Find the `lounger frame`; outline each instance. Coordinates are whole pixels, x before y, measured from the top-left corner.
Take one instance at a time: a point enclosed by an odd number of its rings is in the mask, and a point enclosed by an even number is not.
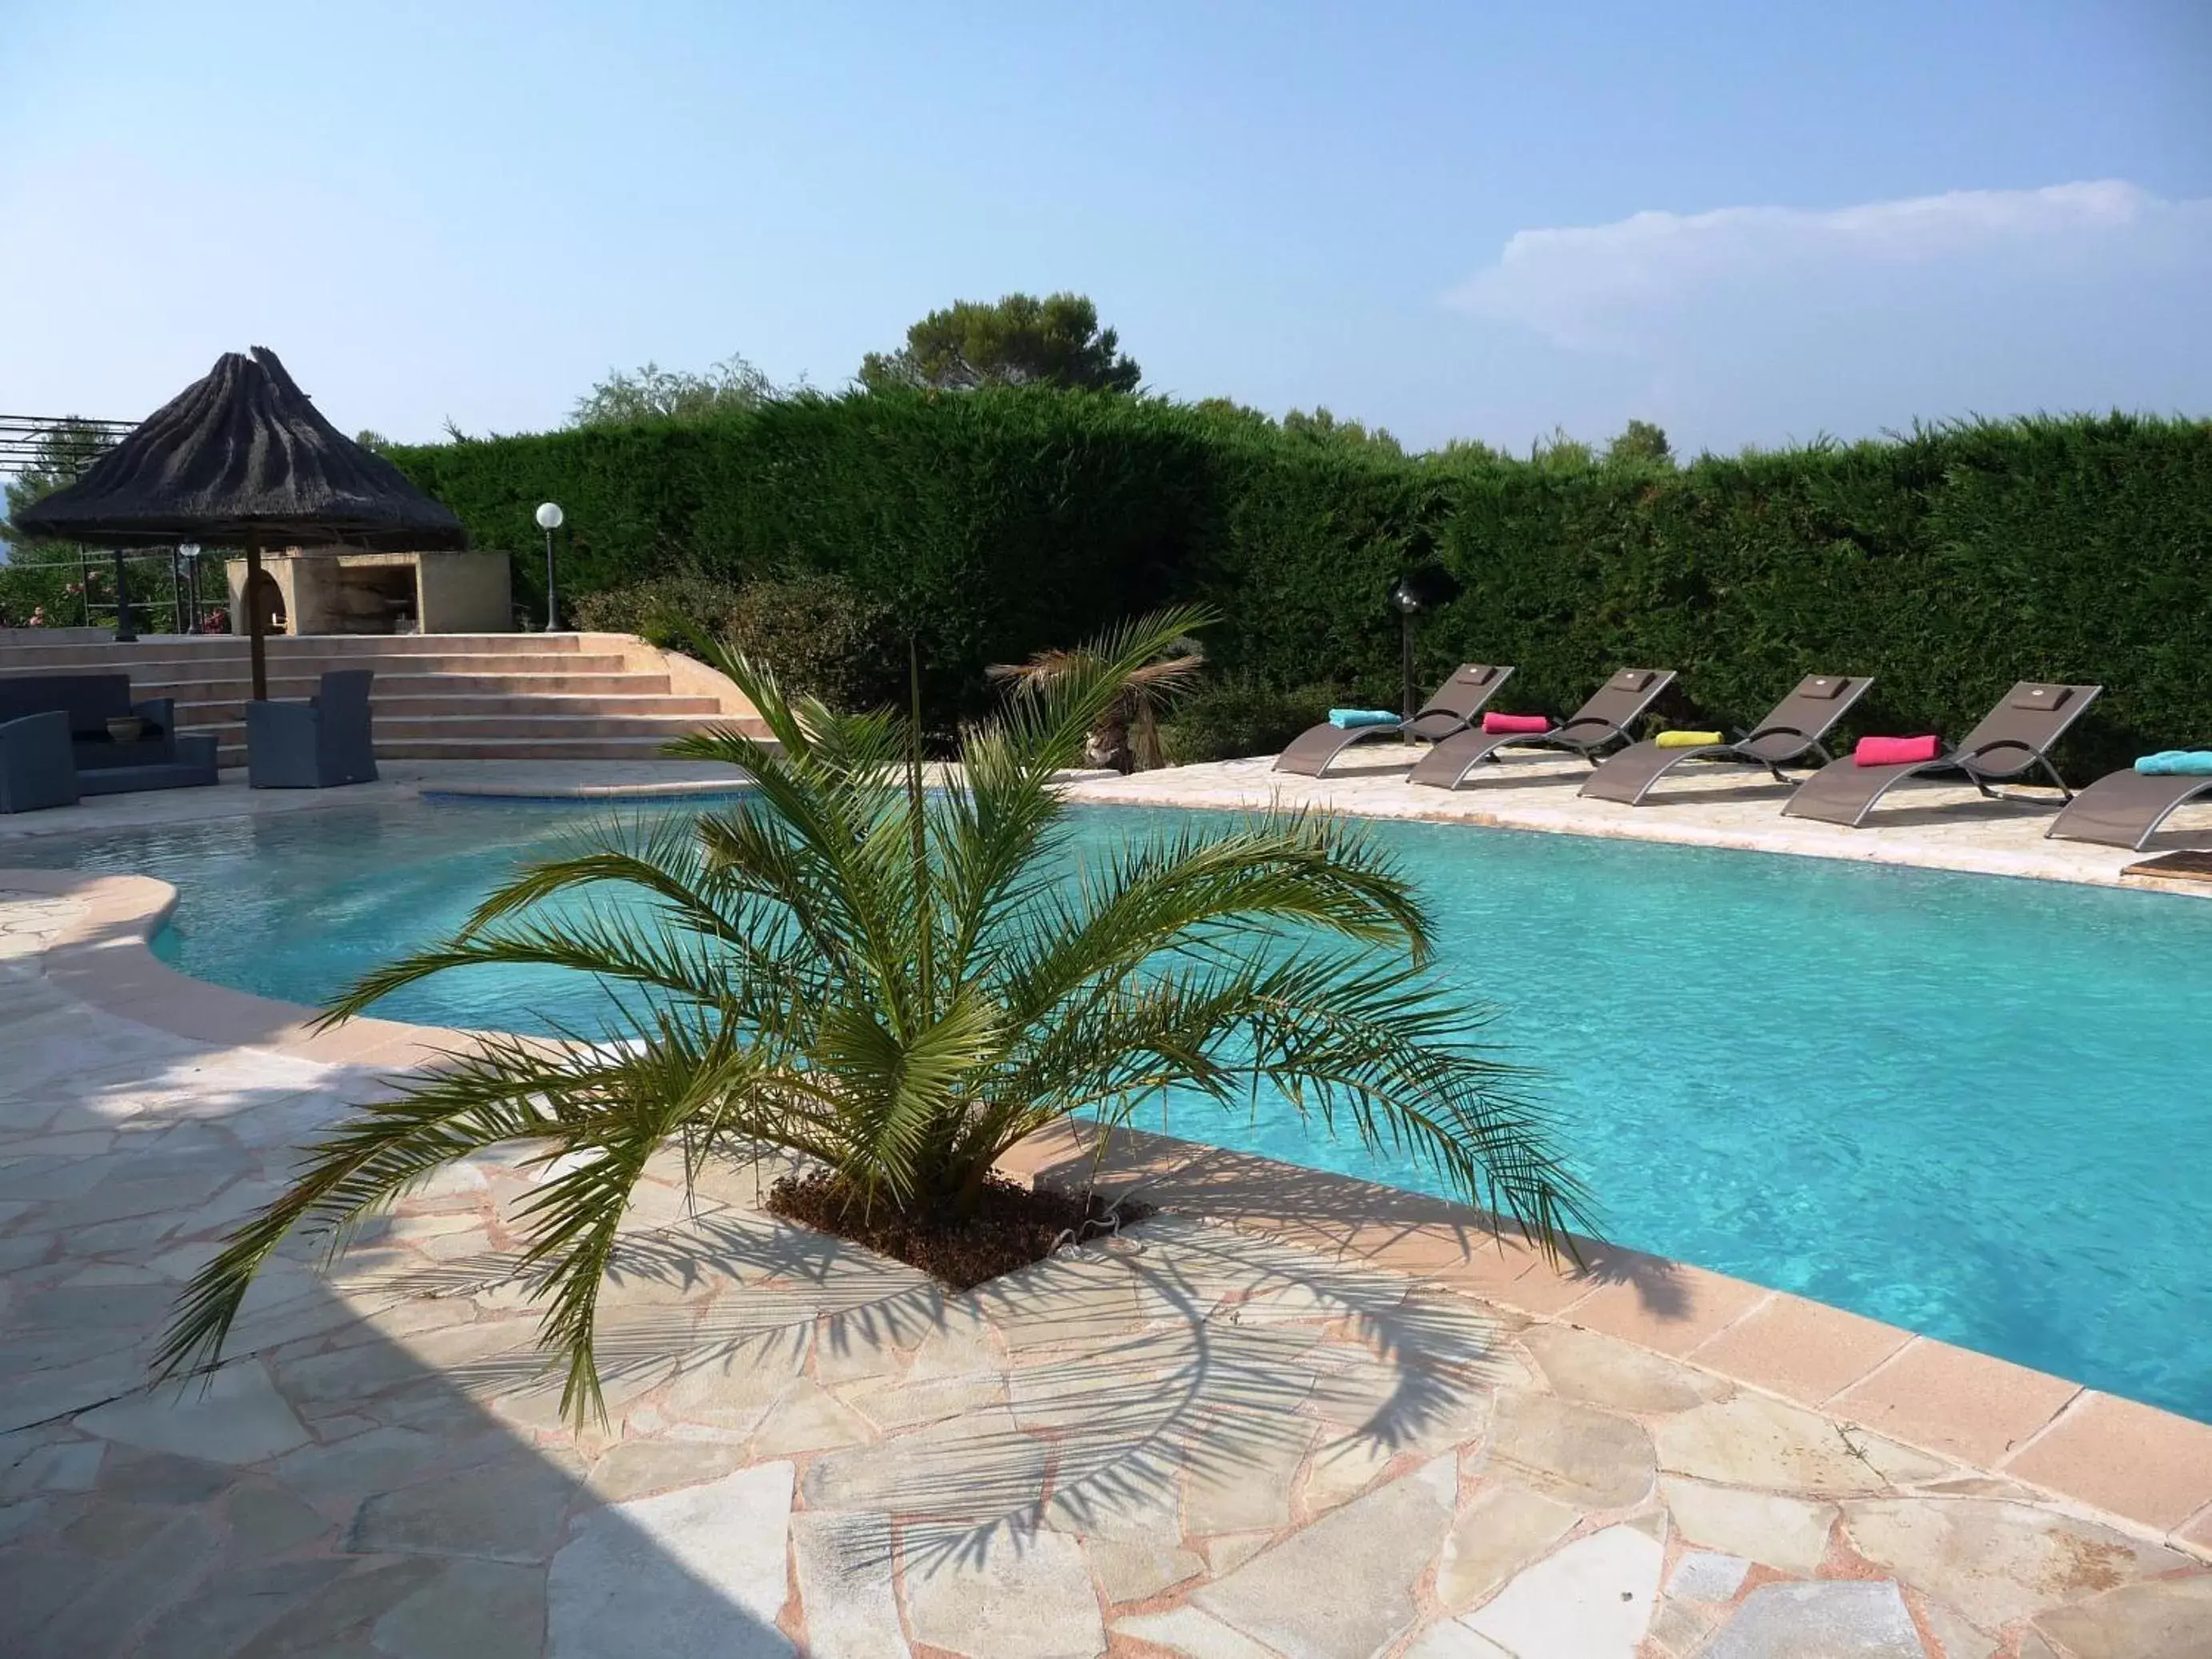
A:
[[[1300,734],[1277,757],[1272,769],[1319,778],[1343,750],[1353,744],[1385,737],[1408,738],[1433,744],[1467,728],[1516,671],[1512,665],[1462,663],[1410,720],[1369,726],[1340,728],[1324,721]]]
[[[2044,833],[2046,837],[2142,850],[2172,814],[2192,801],[2212,795],[2212,776],[2178,774],[2142,774],[2131,768],[2101,778],[2072,798]]]
[[[1799,782],[1780,769],[1784,765],[1814,755],[1824,767],[1833,760],[1824,738],[1874,684],[1870,677],[1810,676],[1751,731],[1736,730],[1731,742],[1663,750],[1651,740],[1634,744],[1607,758],[1580,788],[1581,796],[1640,805],[1656,782],[1686,762],[1697,759],[1762,765],[1778,783],[1794,787]]]
[[[1965,776],[1985,799],[2004,799],[1995,784],[2018,781],[2039,770],[2070,803],[2075,796],[2048,754],[2100,693],[2102,686],[2021,682],[1956,746],[1926,762],[1860,768],[1851,758],[1836,760],[1799,786],[1782,809],[1784,813],[1856,829],[1890,790],[1908,778],[1954,773]],[[2048,710],[2023,707],[2023,701],[2036,694],[2063,693]]]
[[[1435,744],[1410,770],[1409,782],[1447,789],[1455,789],[1478,765],[1494,760],[1499,750],[1510,747],[1548,749],[1579,755],[1595,767],[1600,751],[1630,741],[1630,730],[1672,684],[1676,675],[1672,670],[1624,669],[1615,675],[1571,717],[1544,733],[1491,733],[1471,726]],[[1635,675],[1645,677],[1632,688],[1624,683]]]

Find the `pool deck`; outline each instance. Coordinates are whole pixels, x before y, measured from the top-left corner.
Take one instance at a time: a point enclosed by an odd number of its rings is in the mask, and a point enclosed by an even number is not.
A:
[[[532,1362],[535,1316],[512,1279],[513,1207],[533,1191],[532,1171],[490,1158],[437,1178],[326,1273],[301,1253],[274,1263],[210,1392],[149,1389],[145,1359],[177,1285],[281,1179],[288,1148],[461,1036],[376,1020],[313,1034],[302,1010],[186,980],[144,949],[171,893],[147,878],[0,871],[0,1650],[53,1656],[609,1656],[649,1652],[1225,1659],[1783,1658],[1828,1653],[1934,1659],[2148,1659],[2205,1653],[2212,1618],[2212,1427],[1698,1268],[1598,1247],[1566,1269],[1485,1234],[1474,1212],[1440,1201],[1151,1136],[1119,1138],[1104,1170],[1164,1208],[1125,1237],[952,1297],[897,1265],[765,1217],[754,1173],[710,1169],[688,1214],[670,1167],[647,1185],[603,1316],[610,1425],[572,1433]],[[369,790],[276,795],[228,787],[89,802],[72,830],[362,803]],[[1235,764],[1073,786],[1083,798],[1231,807],[1273,793],[1262,769]],[[645,779],[538,765],[477,781],[533,796]],[[1085,1166],[1089,1151],[1062,1133],[1021,1147],[1012,1172],[1030,1177]],[[1982,820],[1980,857],[2033,853],[2011,815]],[[1373,779],[1285,790],[1287,799],[1417,793]],[[394,799],[454,781],[425,764],[372,787]],[[700,769],[648,769],[656,783],[727,787]],[[1479,822],[1562,810],[1499,799]]]
[[[1415,786],[1405,781],[1411,756],[1403,746],[1380,743],[1352,749],[1321,780],[1274,772],[1265,757],[1120,776],[1092,775],[1069,785],[1072,798],[1101,803],[1246,811],[1279,806],[1542,832],[1655,842],[2212,896],[2212,886],[2123,875],[2127,866],[2167,851],[2212,849],[2212,803],[2197,803],[2178,812],[2142,852],[2043,838],[2060,797],[2051,788],[2007,790],[2009,799],[1985,800],[1970,786],[1917,780],[1894,789],[1860,830],[1781,816],[1790,790],[1748,769],[1713,767],[1667,777],[1641,806],[1579,798],[1576,791],[1592,769],[1571,757],[1510,759],[1486,767],[1455,792]]]

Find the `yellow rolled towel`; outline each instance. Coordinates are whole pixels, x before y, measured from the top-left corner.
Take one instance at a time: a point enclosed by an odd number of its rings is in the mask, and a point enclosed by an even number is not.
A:
[[[1656,746],[1662,748],[1686,748],[1719,745],[1725,740],[1720,732],[1679,731],[1668,731],[1659,733],[1656,739]]]

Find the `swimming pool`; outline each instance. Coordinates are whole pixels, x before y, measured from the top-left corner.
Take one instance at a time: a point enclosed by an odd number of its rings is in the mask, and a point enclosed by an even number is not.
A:
[[[1607,1237],[2212,1420],[2212,1100],[2203,1055],[2212,1032],[2212,906],[2154,895],[1832,861],[1411,823],[1382,823],[1376,830],[1423,877],[1448,978],[1501,1011],[1491,1036],[1543,1073],[1565,1147],[1599,1199]],[[0,860],[143,872],[177,884],[180,904],[156,951],[191,974],[251,992],[313,1002],[375,962],[445,933],[514,861],[567,836],[591,811],[553,805],[453,802],[331,809],[70,843],[33,839],[0,848]],[[551,972],[471,970],[403,992],[377,1011],[397,1018],[540,1031],[593,1022],[598,993]],[[1178,1106],[1165,1127],[1187,1137],[1405,1187],[1419,1176],[1305,1133],[1285,1108],[1236,1115]],[[1099,845],[1185,814],[1091,807],[1075,815],[1083,841]]]

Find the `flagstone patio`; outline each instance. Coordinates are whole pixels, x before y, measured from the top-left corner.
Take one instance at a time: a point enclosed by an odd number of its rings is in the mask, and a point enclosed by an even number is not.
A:
[[[687,1654],[1075,1659],[1106,1653],[1218,1659],[1602,1656],[2144,1659],[2205,1652],[2212,1571],[2185,1539],[2157,1533],[1597,1328],[1467,1291],[1449,1270],[1403,1271],[1177,1206],[1112,1240],[956,1297],[908,1269],[763,1214],[758,1171],[714,1168],[688,1212],[669,1170],[644,1193],[603,1319],[609,1425],[572,1433],[535,1358],[535,1314],[511,1277],[510,1217],[534,1172],[491,1159],[441,1176],[325,1274],[296,1253],[266,1274],[222,1369],[191,1390],[148,1386],[145,1365],[172,1297],[228,1226],[276,1188],[290,1146],[379,1085],[367,1068],[178,1036],[76,995],[55,946],[85,928],[84,898],[0,892],[0,1648],[29,1659]]]

